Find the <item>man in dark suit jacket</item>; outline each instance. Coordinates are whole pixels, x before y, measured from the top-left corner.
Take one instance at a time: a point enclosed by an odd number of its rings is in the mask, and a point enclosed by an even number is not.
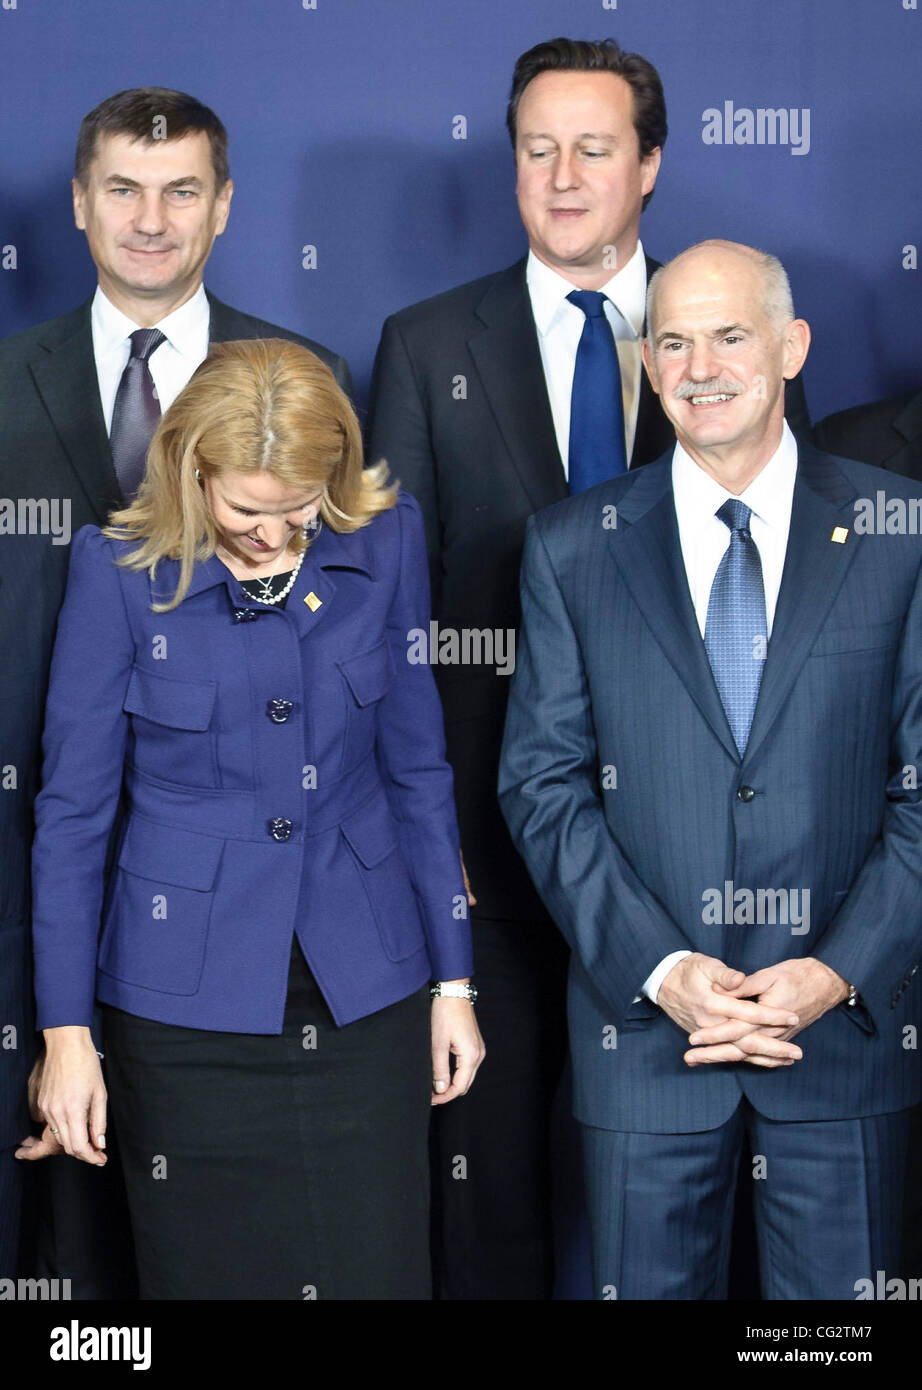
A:
[[[922,389],[843,410],[827,417],[813,428],[813,438],[817,448],[882,468],[922,482]],[[903,1228],[903,1278],[915,1277],[922,1264],[922,1192],[916,1179],[919,1151],[922,1146],[922,1106],[915,1108],[911,1120],[910,1149],[911,1179],[907,1183]]]
[[[668,129],[659,74],[642,56],[623,53],[617,44],[557,39],[527,51],[516,64],[506,122],[516,155],[518,204],[531,249],[517,264],[397,313],[384,324],[372,382],[368,429],[370,458],[383,458],[421,504],[426,525],[435,617],[441,629],[514,631],[519,621],[518,574],[526,520],[532,513],[567,496],[571,386],[584,315],[566,296],[575,289],[605,292],[605,319],[614,337],[622,388],[625,455],[632,469],[658,458],[675,437],[641,368],[645,284],[659,264],[645,254],[637,236],[642,212],[652,194]],[[490,1057],[478,1091],[434,1118],[433,1190],[436,1281],[444,1298],[542,1298],[550,1296],[552,1276],[548,1156],[548,1114],[565,1058],[564,996],[567,955],[508,836],[496,799],[497,768],[509,677],[481,664],[437,667],[464,852],[476,904],[472,917],[482,1026]],[[800,381],[792,387],[791,407],[797,429],[808,424]],[[455,1180],[456,1154],[468,1155],[467,1180]]]
[[[850,408],[829,416],[814,427],[813,437],[817,447],[839,455],[872,464],[917,480],[922,480],[922,389],[871,403]]]
[[[148,368],[163,409],[185,384],[213,341],[279,336],[302,343],[324,360],[350,394],[352,385],[345,362],[316,343],[229,307],[202,288],[202,273],[214,241],[226,224],[233,187],[228,171],[226,131],[215,113],[187,95],[155,87],[122,92],[104,101],[81,123],[73,187],[75,213],[99,272],[99,285],[94,298],[67,314],[0,342],[0,395],[5,405],[0,446],[0,497],[13,501],[17,521],[0,539],[0,646],[9,664],[0,701],[0,764],[15,769],[15,787],[1,795],[0,1023],[17,1027],[18,1048],[0,1051],[0,1212],[0,1274],[15,1273],[21,1169],[11,1154],[28,1129],[25,1078],[33,1044],[28,979],[29,855],[43,707],[52,642],[66,578],[70,536],[86,523],[104,524],[109,511],[124,501],[108,437],[132,330],[158,327],[165,338],[150,355]],[[118,1163],[98,1173],[59,1157],[44,1177],[53,1192],[42,1272],[71,1278],[72,1297],[124,1296],[132,1279],[126,1221],[120,1222]],[[26,1252],[25,1274],[34,1275],[34,1257]],[[35,1143],[32,1153],[42,1157],[45,1146]]]
[[[655,463],[556,505],[530,522],[522,568],[523,624],[502,752],[500,796],[504,813],[541,894],[572,947],[569,1010],[577,1116],[583,1128],[597,1298],[720,1299],[727,1296],[727,1258],[737,1163],[747,1135],[762,1180],[754,1183],[763,1298],[855,1299],[881,1271],[899,1270],[899,1211],[909,1112],[922,1082],[914,1040],[922,1020],[922,809],[916,776],[922,753],[922,544],[909,500],[922,497],[921,487],[797,442],[783,419],[783,385],[800,369],[810,341],[779,262],[749,248],[711,241],[678,256],[652,283],[645,362],[678,435],[677,447]],[[868,523],[868,503],[884,488],[906,519],[900,535]]]

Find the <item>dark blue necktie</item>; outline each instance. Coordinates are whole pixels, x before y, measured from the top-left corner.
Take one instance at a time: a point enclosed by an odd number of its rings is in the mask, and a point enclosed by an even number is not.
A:
[[[130,335],[131,353],[121,378],[115,400],[110,435],[110,444],[116,473],[126,507],[132,502],[144,475],[147,451],[153,434],[160,419],[161,413],[149,367],[149,357],[167,339],[158,329],[137,329]]]
[[[576,290],[566,296],[568,300],[582,310],[586,317],[577,352],[571,398],[568,471],[570,494],[577,493],[625,471],[627,467],[621,377],[614,337],[604,311],[605,296],[600,292]]]
[[[751,509],[737,499],[728,499],[715,514],[731,531],[730,544],[719,565],[710,593],[705,629],[705,645],[714,677],[740,756],[745,753],[761,681],[767,644],[767,625],[761,562],[758,550],[749,530]]]

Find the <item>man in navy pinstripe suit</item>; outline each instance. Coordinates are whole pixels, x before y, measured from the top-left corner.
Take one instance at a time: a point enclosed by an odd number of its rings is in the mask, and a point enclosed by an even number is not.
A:
[[[899,1215],[909,1107],[919,1098],[920,960],[922,953],[922,542],[912,519],[920,484],[797,443],[783,420],[784,382],[801,369],[810,331],[794,314],[787,277],[776,259],[733,243],[709,242],[682,253],[651,282],[644,364],[679,440],[659,461],[558,503],[530,522],[522,572],[523,624],[504,740],[499,789],[504,813],[537,887],[571,946],[569,1012],[577,1117],[583,1125],[597,1297],[724,1299],[735,1179],[744,1133],[751,1143],[763,1297],[854,1299],[863,1279],[899,1269]]]

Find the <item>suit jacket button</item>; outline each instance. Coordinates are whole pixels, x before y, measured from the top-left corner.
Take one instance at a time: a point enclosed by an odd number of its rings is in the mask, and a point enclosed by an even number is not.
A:
[[[737,797],[740,802],[746,803],[751,802],[755,796],[755,792],[753,788],[747,785],[743,785],[738,788],[737,793]]]
[[[292,833],[293,825],[291,820],[286,818],[274,818],[268,822],[269,835],[277,842],[284,842],[288,840]]]
[[[270,699],[267,704],[267,712],[268,716],[272,722],[279,724],[283,723],[287,721],[293,709],[293,701],[282,699]]]

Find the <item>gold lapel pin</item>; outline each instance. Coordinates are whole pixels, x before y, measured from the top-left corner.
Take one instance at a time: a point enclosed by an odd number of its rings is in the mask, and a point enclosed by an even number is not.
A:
[[[322,600],[318,597],[314,591],[310,591],[304,599],[304,603],[307,604],[312,612],[316,612],[322,605]]]
[[[831,540],[836,543],[844,544],[849,533],[847,528],[838,526],[832,531]]]

